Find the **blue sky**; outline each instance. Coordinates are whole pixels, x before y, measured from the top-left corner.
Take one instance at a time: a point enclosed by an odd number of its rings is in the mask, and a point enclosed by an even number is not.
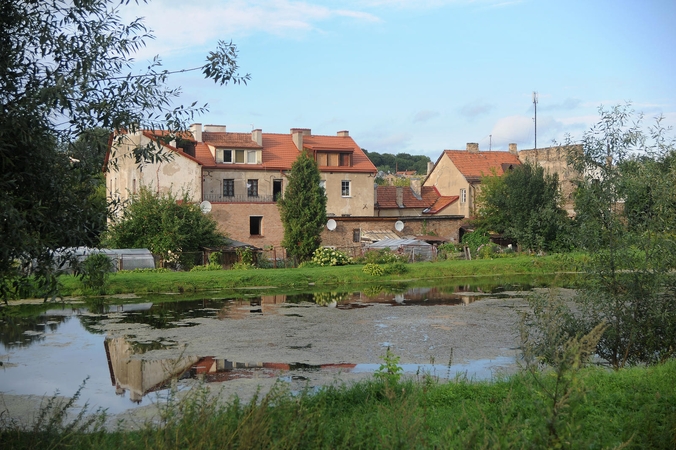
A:
[[[142,16],[157,37],[135,57],[141,65],[159,53],[167,70],[200,66],[218,39],[235,41],[240,51],[239,67],[253,77],[248,85],[222,87],[202,78],[198,72],[173,76],[169,83],[183,87],[182,103],[209,103],[210,112],[196,119],[201,123],[226,125],[229,131],[250,131],[252,127],[283,134],[295,127],[311,128],[314,134],[332,134],[347,129],[361,147],[378,152],[424,154],[435,160],[444,149],[464,149],[467,142],[479,142],[481,150],[506,150],[509,142],[516,142],[521,150],[534,147],[532,92],[538,91],[538,148],[563,139],[566,132],[576,139],[598,119],[598,106],[611,106],[629,101],[652,123],[652,117],[663,114],[667,124],[676,125],[676,1],[672,0],[349,0],[345,1],[233,0],[151,0],[148,5],[124,7],[123,17]]]

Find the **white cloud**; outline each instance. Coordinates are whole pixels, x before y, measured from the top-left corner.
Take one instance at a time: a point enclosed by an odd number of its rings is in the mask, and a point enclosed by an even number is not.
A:
[[[416,113],[413,119],[414,124],[415,123],[420,122],[426,122],[434,118],[439,116],[441,114],[437,111],[429,110],[423,110]]]
[[[357,3],[371,7],[397,7],[403,9],[429,9],[452,5],[463,6],[494,7],[502,7],[523,2],[520,0],[362,0]]]
[[[144,17],[144,22],[157,38],[153,41],[147,41],[148,48],[140,51],[136,57],[145,58],[159,54],[167,54],[211,43],[218,39],[226,39],[255,32],[259,32],[280,35],[317,30],[320,22],[343,18],[347,18],[364,22],[377,22],[381,20],[376,16],[363,11],[332,8],[301,1],[297,2],[286,0],[268,0],[246,1],[241,0],[215,1],[201,1],[197,4],[172,0],[154,0],[147,4],[126,6],[119,11],[127,22],[137,17]]]
[[[493,127],[491,133],[494,145],[499,146],[505,146],[509,143],[516,143],[521,145],[533,143],[534,129],[533,121],[531,117],[514,115],[502,118],[497,121]]]
[[[477,102],[465,104],[460,110],[460,114],[469,119],[473,119],[479,116],[487,114],[494,108],[494,105],[487,103]]]

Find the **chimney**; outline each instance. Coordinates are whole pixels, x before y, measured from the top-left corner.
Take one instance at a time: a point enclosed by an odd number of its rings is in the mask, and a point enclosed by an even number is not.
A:
[[[412,178],[410,182],[410,187],[415,196],[419,199],[421,199],[421,181],[420,179]]]
[[[426,175],[429,175],[431,173],[434,168],[434,163],[431,161],[430,160],[427,164],[427,171]]]
[[[202,124],[200,123],[193,123],[195,124],[191,124],[189,128],[192,135],[196,142],[202,142]]]
[[[339,131],[337,132],[337,136],[344,137],[349,137],[349,131],[345,130],[341,131]]]
[[[299,151],[303,151],[303,136],[311,134],[311,129],[303,128],[293,128],[290,130],[292,137],[293,141]]]
[[[473,153],[478,153],[479,151],[479,144],[477,143],[467,143],[466,148],[468,152]]]
[[[252,141],[256,142],[258,144],[256,145],[262,146],[262,130],[260,129],[256,129],[252,131]]]
[[[205,125],[204,130],[204,132],[220,132],[225,133],[226,131],[226,126],[224,125]]]
[[[403,196],[403,187],[401,186],[397,186],[396,189],[396,202],[399,208],[403,208],[404,207]]]
[[[509,152],[517,156],[518,156],[517,145],[516,143],[509,143]]]

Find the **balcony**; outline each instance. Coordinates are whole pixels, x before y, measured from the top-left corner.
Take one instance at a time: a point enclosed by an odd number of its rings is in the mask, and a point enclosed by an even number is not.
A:
[[[273,203],[276,201],[272,195],[266,195],[250,196],[246,195],[224,196],[221,194],[205,194],[203,195],[203,199],[210,202],[225,203]]]

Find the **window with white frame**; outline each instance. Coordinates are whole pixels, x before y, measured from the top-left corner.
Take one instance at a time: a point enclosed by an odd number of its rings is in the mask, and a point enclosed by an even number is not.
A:
[[[466,203],[467,199],[467,193],[466,189],[460,189],[460,199],[461,203]]]
[[[256,164],[257,162],[257,156],[256,151],[248,151],[246,152],[247,158],[246,163],[249,164]]]
[[[324,189],[324,190],[326,194],[326,180],[320,180],[319,185],[320,187]]]
[[[345,180],[341,181],[341,195],[344,197],[350,197],[351,193],[351,182],[348,180]]]

